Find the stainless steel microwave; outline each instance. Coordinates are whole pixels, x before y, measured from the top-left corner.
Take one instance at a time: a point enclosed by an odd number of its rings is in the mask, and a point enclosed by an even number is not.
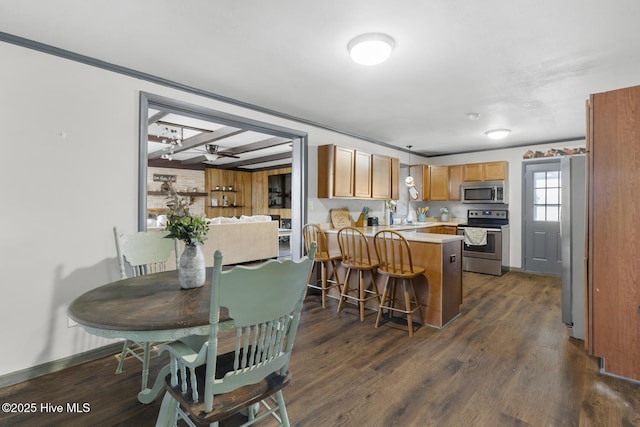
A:
[[[469,182],[461,184],[461,197],[462,203],[473,203],[477,204],[492,203],[508,204],[508,191],[506,181],[484,181],[482,182]]]

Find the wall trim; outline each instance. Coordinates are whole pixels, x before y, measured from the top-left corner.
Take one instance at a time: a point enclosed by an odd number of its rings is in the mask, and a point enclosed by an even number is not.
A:
[[[108,345],[53,361],[31,367],[0,376],[0,388],[6,387],[45,375],[63,370],[67,368],[104,357],[117,354],[122,351],[122,342],[116,342]],[[116,364],[114,361],[114,373]]]

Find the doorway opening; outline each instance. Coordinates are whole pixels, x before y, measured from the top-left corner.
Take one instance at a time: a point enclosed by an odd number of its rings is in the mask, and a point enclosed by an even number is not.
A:
[[[290,193],[291,219],[291,251],[292,257],[300,257],[302,253],[302,245],[301,234],[294,231],[301,230],[306,220],[307,168],[307,154],[308,148],[307,133],[305,132],[247,118],[157,95],[141,92],[140,97],[139,146],[139,168],[138,229],[141,231],[146,229],[148,208],[147,203],[147,189],[149,158],[149,125],[152,120],[157,121],[159,116],[150,117],[151,110],[165,114],[178,115],[212,123],[227,128],[232,128],[245,132],[250,132],[267,135],[275,139],[286,139],[290,150],[291,162],[291,180],[292,184]],[[186,141],[183,136],[183,129],[178,128],[173,134],[178,134],[182,142]],[[265,155],[263,160],[268,164],[269,156]],[[252,148],[257,149],[260,143],[256,142]],[[171,157],[177,157],[172,150]],[[207,153],[202,153],[207,161]],[[231,150],[226,154],[234,154]],[[281,153],[275,157],[282,157]],[[235,167],[241,162],[236,162]],[[197,137],[192,139],[197,141]]]

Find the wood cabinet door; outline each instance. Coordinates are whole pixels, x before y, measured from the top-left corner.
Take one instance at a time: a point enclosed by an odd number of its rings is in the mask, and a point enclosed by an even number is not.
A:
[[[449,189],[448,187],[449,194],[449,200],[454,201],[460,201],[461,199],[460,186],[462,182],[462,165],[453,165],[449,167]]]
[[[333,196],[340,197],[354,197],[354,178],[355,156],[355,150],[349,148],[334,146],[333,179]]]
[[[371,154],[359,151],[355,151],[355,165],[354,188],[354,196],[357,197],[370,198],[372,195],[372,159]]]
[[[640,252],[640,241],[634,228],[638,221],[640,202],[637,197],[640,165],[640,157],[636,153],[640,152],[640,86],[591,95],[592,115],[590,125],[589,161],[588,218],[588,244],[589,250],[588,291],[591,307],[591,335],[594,355],[604,358],[604,371],[640,381],[640,288],[638,280],[640,268],[637,257]]]
[[[371,155],[372,169],[372,182],[371,197],[377,199],[391,199],[392,168],[391,157],[375,154]]]
[[[463,164],[463,181],[466,182],[483,181],[483,163],[474,163],[472,164]]]
[[[400,197],[400,187],[399,176],[400,162],[398,158],[391,158],[391,192],[390,199],[394,200],[398,200]]]
[[[418,200],[427,201],[429,200],[430,181],[429,170],[429,165],[413,165],[409,167],[409,171],[410,175],[414,178],[415,186],[418,192]]]
[[[430,190],[429,199],[435,201],[444,201],[448,200],[449,194],[449,166],[433,165],[429,167],[430,179]]]
[[[485,181],[506,180],[507,178],[506,162],[502,161],[496,162],[488,162],[483,164],[483,176]]]

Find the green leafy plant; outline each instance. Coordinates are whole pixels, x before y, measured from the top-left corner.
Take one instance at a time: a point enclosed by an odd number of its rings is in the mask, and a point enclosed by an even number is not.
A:
[[[179,197],[173,188],[168,189],[168,198],[170,199],[166,204],[169,209],[167,216],[167,221],[166,230],[170,233],[167,238],[175,238],[184,241],[186,245],[203,244],[207,237],[209,227],[204,217],[191,215],[189,211],[190,198],[186,197]]]
[[[449,212],[448,208],[446,207],[441,207],[440,210],[441,213],[446,214]]]

